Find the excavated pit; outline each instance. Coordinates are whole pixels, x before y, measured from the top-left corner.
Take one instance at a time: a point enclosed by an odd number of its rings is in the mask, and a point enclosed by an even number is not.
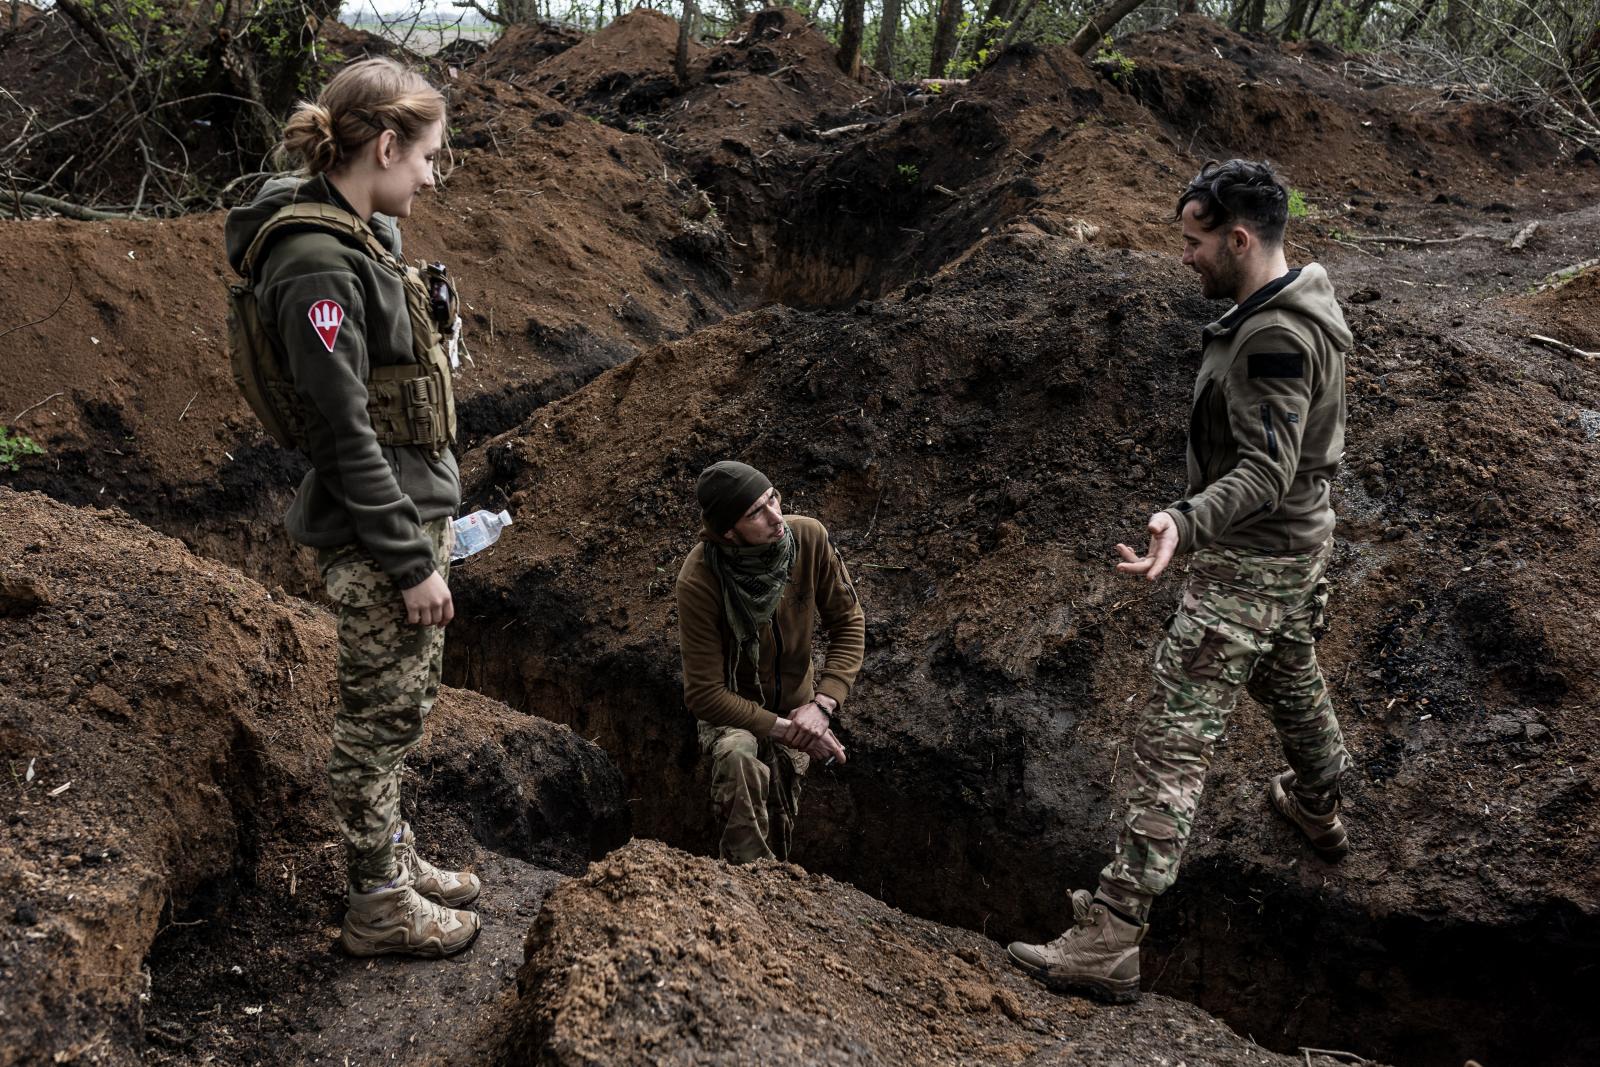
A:
[[[226,566],[199,557],[117,511],[94,511],[0,488],[0,761],[14,772],[0,853],[7,936],[0,940],[1,1064],[88,1062],[188,1063],[187,1050],[245,1044],[281,1063],[313,1040],[319,988],[370,999],[384,982],[384,973],[341,966],[327,948],[343,904],[342,844],[330,820],[325,768],[335,704],[333,621],[322,609],[273,595]],[[602,751],[564,727],[514,712],[476,693],[444,690],[402,787],[403,810],[442,862],[470,862],[529,892],[546,892],[558,872],[574,873],[629,838],[629,819],[621,775]],[[420,975],[419,995],[444,980],[497,992],[504,984],[487,954],[454,974]],[[390,1025],[417,1010],[389,995]]]
[[[1153,643],[1176,592],[1117,580],[1104,561],[1180,488],[1183,421],[1199,325],[1215,314],[1169,254],[1171,196],[1204,154],[1265,154],[1337,218],[1296,224],[1299,253],[1329,262],[1353,327],[1350,453],[1339,488],[1338,624],[1321,649],[1359,768],[1350,795],[1357,855],[1338,869],[1321,865],[1266,811],[1260,784],[1280,761],[1261,713],[1243,700],[1212,774],[1193,848],[1144,948],[1146,990],[1191,1001],[1270,1049],[1344,1048],[1403,1064],[1594,1063],[1600,1042],[1583,1024],[1600,935],[1594,830],[1600,798],[1588,749],[1593,662],[1596,372],[1521,340],[1534,327],[1593,349],[1592,271],[1564,290],[1525,295],[1543,275],[1593,254],[1595,212],[1562,213],[1597,184],[1593,168],[1553,166],[1563,149],[1495,109],[1446,108],[1407,89],[1363,87],[1339,74],[1340,56],[1264,43],[1191,18],[1125,43],[1137,76],[1118,79],[1058,49],[1018,48],[966,87],[922,105],[839,77],[828,45],[793,12],[768,11],[693,59],[691,87],[668,86],[670,20],[641,11],[585,44],[534,33],[498,46],[453,89],[461,173],[407,229],[410,253],[449,259],[466,290],[475,363],[462,391],[467,507],[510,505],[519,521],[498,548],[460,568],[446,680],[571,727],[617,761],[543,789],[530,809],[518,790],[544,773],[544,733],[505,709],[483,713],[487,741],[428,761],[417,791],[438,832],[505,885],[471,966],[472,1027],[421,1015],[393,1025],[433,1030],[438,1062],[481,1063],[504,1014],[546,1013],[520,1054],[588,1062],[550,1035],[587,1019],[561,1013],[562,912],[551,918],[523,1006],[513,1006],[506,963],[555,879],[633,832],[697,852],[715,851],[705,771],[680,702],[671,585],[696,525],[688,490],[704,463],[735,454],[774,474],[793,509],[827,522],[869,609],[868,665],[843,727],[852,762],[808,783],[798,859],[896,907],[1001,941],[1059,933],[1067,888],[1090,884],[1110,848]],[[0,227],[0,262],[24,306],[60,313],[20,332],[0,401],[48,450],[0,479],[79,505],[113,504],[273,587],[316,594],[308,555],[285,541],[277,522],[301,461],[263,442],[229,382],[222,347],[220,220]],[[145,1062],[270,1062],[347,1050],[389,1055],[353,1007],[385,987],[315,955],[337,912],[337,872],[326,856],[288,882],[285,843],[311,839],[321,735],[306,725],[290,786],[249,728],[212,738],[199,876],[143,885],[124,953],[146,954],[156,1004],[141,1013],[123,958],[84,977],[81,959],[29,1006],[62,1006],[76,1029],[42,1053],[72,1052],[108,1016],[116,1049],[145,1048]],[[1511,231],[1543,212],[1551,221],[1526,256],[1359,256],[1323,238],[1330,230]],[[679,861],[642,843],[606,878],[650,880]],[[868,1053],[823,1040],[772,1043],[772,1056]],[[25,584],[0,590],[7,625],[40,604]],[[247,902],[231,928],[182,925]],[[259,974],[232,975],[229,956],[267,959]],[[658,977],[620,960],[624,988]],[[767,299],[823,312],[776,307],[715,321]],[[283,999],[265,1018],[240,1014],[272,994]],[[28,846],[50,856],[64,839],[41,835]],[[294,815],[259,815],[284,793]],[[715,868],[689,860],[686,885]],[[10,733],[11,762],[33,741]]]
[[[705,462],[736,454],[770,473],[792,510],[824,519],[853,571],[869,620],[867,665],[842,727],[851,763],[808,784],[798,859],[913,913],[1006,939],[1058,933],[1068,887],[1090,884],[1112,843],[1149,656],[1176,587],[1134,585],[1110,573],[1111,545],[1178,492],[1183,420],[1197,330],[1214,312],[1169,256],[1085,250],[1074,240],[1022,233],[985,243],[938,276],[847,312],[760,311],[737,317],[608,373],[480,452],[467,472],[481,499],[526,516],[490,558],[455,580],[465,619],[446,666],[451,680],[564,722],[610,751],[629,778],[636,832],[701,852],[714,847],[704,768],[678,691],[672,583],[697,526],[686,489]],[[1441,314],[1467,317],[1445,345],[1433,320],[1352,303],[1351,450],[1339,489],[1338,622],[1322,649],[1358,769],[1348,791],[1358,854],[1337,869],[1318,862],[1268,810],[1261,786],[1282,761],[1263,715],[1244,699],[1210,778],[1203,816],[1177,888],[1161,902],[1146,956],[1147,987],[1198,1003],[1270,1048],[1338,1047],[1403,1063],[1583,1062],[1597,1051],[1580,1012],[1597,938],[1591,844],[1582,835],[1597,806],[1583,735],[1594,654],[1586,635],[1590,598],[1544,558],[1542,525],[1569,494],[1593,492],[1584,433],[1548,412],[1550,402],[1587,406],[1597,383],[1584,367],[1523,352],[1509,327],[1458,304]],[[1577,485],[1552,488],[1539,469],[1559,469]]]

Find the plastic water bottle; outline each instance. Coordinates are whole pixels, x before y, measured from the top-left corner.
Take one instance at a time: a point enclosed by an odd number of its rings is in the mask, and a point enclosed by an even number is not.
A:
[[[499,537],[503,529],[512,525],[512,518],[508,511],[501,510],[498,514],[482,509],[453,520],[455,536],[451,557],[452,561],[462,560],[492,545]]]

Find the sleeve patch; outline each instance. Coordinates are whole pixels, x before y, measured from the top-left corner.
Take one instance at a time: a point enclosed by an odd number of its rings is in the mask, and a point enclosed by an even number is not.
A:
[[[1298,352],[1265,352],[1249,354],[1248,359],[1248,375],[1250,379],[1264,378],[1287,379],[1297,379],[1304,378],[1305,356]]]
[[[309,307],[308,316],[319,337],[329,353],[333,352],[338,334],[345,314],[340,304],[330,299],[319,299]]]

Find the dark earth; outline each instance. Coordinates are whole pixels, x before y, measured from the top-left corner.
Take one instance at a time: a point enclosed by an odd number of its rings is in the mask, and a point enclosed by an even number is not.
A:
[[[7,769],[0,871],[0,1063],[827,1063],[1335,1063],[1302,1047],[1417,1065],[1588,1064],[1600,1059],[1589,1010],[1600,936],[1594,712],[1600,369],[1580,352],[1600,349],[1600,166],[1519,115],[1362,78],[1326,45],[1280,46],[1189,17],[1118,43],[1134,71],[1096,67],[1059,48],[1016,47],[968,84],[934,96],[836,72],[830,46],[795,11],[769,10],[693,55],[687,88],[671,79],[673,20],[640,10],[586,41],[548,26],[511,34],[449,78],[456,170],[406,228],[408,254],[449,262],[470,310],[462,393],[465,507],[510,507],[517,521],[493,550],[458,569],[443,697],[403,799],[428,854],[483,875],[485,933],[468,955],[444,964],[350,961],[333,948],[343,877],[322,774],[333,703],[333,636],[310,559],[277,524],[304,461],[270,445],[231,386],[224,347],[221,214],[103,223],[38,220],[0,224],[0,268],[7,282],[0,420],[42,446],[1,472],[0,755]],[[1182,491],[1183,435],[1201,325],[1221,313],[1180,265],[1171,203],[1203,159],[1229,154],[1272,158],[1309,207],[1290,227],[1290,262],[1327,265],[1354,333],[1331,629],[1320,651],[1357,765],[1347,788],[1352,857],[1327,867],[1267,810],[1263,785],[1283,760],[1260,709],[1241,699],[1177,887],[1158,903],[1143,954],[1145,1000],[1116,1010],[1049,994],[1005,964],[1003,942],[1053,936],[1111,848],[1151,655],[1182,573],[1149,586],[1114,574],[1112,549]],[[824,520],[850,566],[869,618],[867,667],[841,721],[850,762],[808,783],[797,863],[734,871],[716,863],[706,783],[679,688],[672,582],[697,529],[691,482],[703,464],[734,455],[767,471],[793,511]],[[55,15],[32,13],[0,47],[8,90],[49,93],[60,69],[27,75]]]

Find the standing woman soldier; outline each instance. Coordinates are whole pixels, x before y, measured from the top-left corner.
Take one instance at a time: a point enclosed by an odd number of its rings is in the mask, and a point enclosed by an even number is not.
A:
[[[312,461],[284,521],[293,539],[315,548],[329,594],[338,604],[340,704],[328,767],[332,794],[346,845],[349,892],[340,942],[355,956],[395,953],[442,957],[467,948],[479,931],[478,915],[457,909],[475,900],[481,888],[475,876],[438,870],[417,856],[409,826],[400,819],[399,791],[404,757],[419,741],[439,687],[445,625],[454,617],[448,578],[450,524],[460,499],[449,369],[422,276],[404,268],[396,219],[409,217],[418,193],[433,187],[445,126],[445,101],[423,77],[380,57],[346,65],[313,103],[302,103],[284,127],[283,149],[304,163],[301,176],[270,182],[253,203],[230,211],[226,224],[227,256],[247,285],[235,290],[235,365],[252,332],[280,379],[267,382],[265,408],[241,377],[247,396],[271,431],[274,416]],[[240,292],[254,292],[250,314],[239,313]]]

